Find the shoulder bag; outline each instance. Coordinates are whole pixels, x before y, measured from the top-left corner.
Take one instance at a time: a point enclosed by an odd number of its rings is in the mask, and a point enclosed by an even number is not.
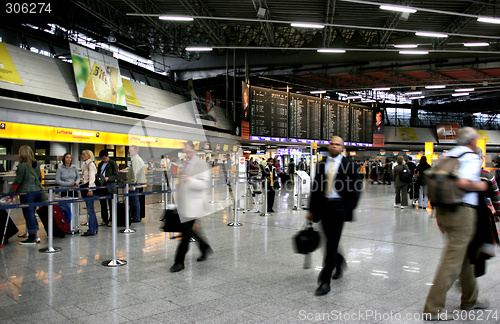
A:
[[[42,191],[41,194],[40,201],[43,202],[48,201],[48,194],[47,192],[43,192],[44,190],[44,189],[41,184],[36,174],[36,173],[33,168],[29,168],[32,172],[35,177],[35,179],[39,187],[40,191]]]

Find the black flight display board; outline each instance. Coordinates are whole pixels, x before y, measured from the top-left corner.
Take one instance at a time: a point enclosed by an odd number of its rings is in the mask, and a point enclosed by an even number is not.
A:
[[[369,143],[373,142],[372,135],[373,134],[372,127],[372,111],[364,106],[351,104],[351,115],[352,113],[351,122],[351,134],[350,141],[354,142]]]
[[[350,108],[348,103],[336,101],[325,99],[323,99],[323,119],[322,123],[323,127],[322,140],[329,140],[333,136],[340,136],[345,141],[351,141],[350,136],[350,127],[351,123],[350,116]]]
[[[316,97],[294,94],[290,94],[290,138],[309,139],[314,139],[318,140],[321,139],[321,99]]]
[[[288,121],[289,117],[288,112],[288,106],[287,93],[282,91],[273,90],[259,87],[251,86],[251,114],[250,133],[254,136],[262,136],[288,138]]]

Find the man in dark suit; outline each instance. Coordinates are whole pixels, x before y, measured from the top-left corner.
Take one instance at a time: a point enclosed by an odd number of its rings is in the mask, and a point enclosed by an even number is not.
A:
[[[350,159],[342,156],[344,147],[342,138],[336,136],[331,138],[329,148],[329,156],[325,162],[321,162],[318,166],[318,171],[312,184],[311,195],[309,203],[309,212],[306,218],[315,222],[322,221],[322,226],[326,239],[326,247],[324,259],[324,266],[318,277],[319,286],[316,291],[315,295],[319,296],[326,295],[330,290],[330,283],[333,273],[333,279],[340,279],[343,275],[344,268],[346,265],[344,257],[338,252],[339,244],[344,222],[353,220],[353,211],[357,204],[363,183],[358,174],[356,163]]]
[[[115,161],[109,158],[109,152],[106,150],[100,150],[99,156],[102,160],[99,164],[97,168],[97,172],[103,175],[106,182],[105,184],[106,186],[115,184],[117,179],[119,178],[118,167]],[[99,226],[111,226],[111,220],[109,216],[111,212],[112,208],[112,199],[103,199],[99,200],[101,208],[101,215],[102,221]],[[109,188],[105,189],[99,189],[98,195],[102,196],[117,193],[117,188]],[[107,204],[109,207],[110,212],[108,213]]]

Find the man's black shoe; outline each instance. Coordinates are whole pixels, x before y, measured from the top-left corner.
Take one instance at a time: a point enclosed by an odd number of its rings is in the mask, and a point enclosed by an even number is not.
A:
[[[173,272],[178,272],[184,269],[184,264],[176,263],[170,268],[170,272],[175,273]]]
[[[315,296],[323,296],[329,293],[330,291],[330,283],[325,281],[326,282],[322,282],[315,292]]]
[[[213,253],[213,251],[211,247],[208,247],[197,260],[199,262],[201,262],[207,260],[208,256],[209,255]]]
[[[342,278],[345,270],[347,267],[347,265],[345,261],[342,262],[342,263],[337,266],[336,265],[336,270],[332,277],[333,280],[337,280]]]

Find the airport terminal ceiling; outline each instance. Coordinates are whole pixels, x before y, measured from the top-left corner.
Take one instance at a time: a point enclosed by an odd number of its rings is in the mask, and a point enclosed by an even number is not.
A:
[[[55,56],[61,58],[70,54],[57,48],[84,35],[98,42],[102,42],[153,60],[156,72],[163,73],[172,80],[182,82],[193,77],[196,86],[224,94],[226,90],[226,68],[232,77],[235,62],[237,79],[245,79],[245,64],[252,84],[305,93],[315,90],[327,90],[325,95],[337,100],[338,93],[355,94],[362,92],[383,105],[384,101],[374,89],[391,88],[385,92],[404,96],[409,92],[422,92],[405,97],[426,97],[412,100],[410,105],[433,111],[457,111],[497,113],[500,102],[500,28],[495,19],[500,13],[500,4],[492,0],[461,0],[457,1],[431,0],[366,1],[362,0],[108,0],[78,0],[64,1],[64,6],[56,5],[62,1],[53,0],[53,14],[23,16],[19,19],[13,14],[0,22],[2,29],[20,32],[22,44],[26,39],[43,39],[58,46],[52,47]],[[207,52],[186,50],[193,46],[211,47],[213,51]],[[314,25],[306,28],[292,25],[292,23],[309,23]],[[445,89],[428,89],[424,86],[446,85]],[[173,16],[188,18],[192,21],[172,21]],[[454,96],[460,89],[467,89],[468,95]],[[317,50],[337,50],[341,53],[324,53]],[[51,28],[53,35],[40,30]],[[422,32],[441,33],[421,36]],[[490,22],[481,22],[481,18],[491,18]],[[399,45],[414,46],[400,49]],[[61,27],[50,27],[46,24],[54,24]],[[408,55],[401,51],[415,51]],[[385,9],[384,5],[396,6]]]

